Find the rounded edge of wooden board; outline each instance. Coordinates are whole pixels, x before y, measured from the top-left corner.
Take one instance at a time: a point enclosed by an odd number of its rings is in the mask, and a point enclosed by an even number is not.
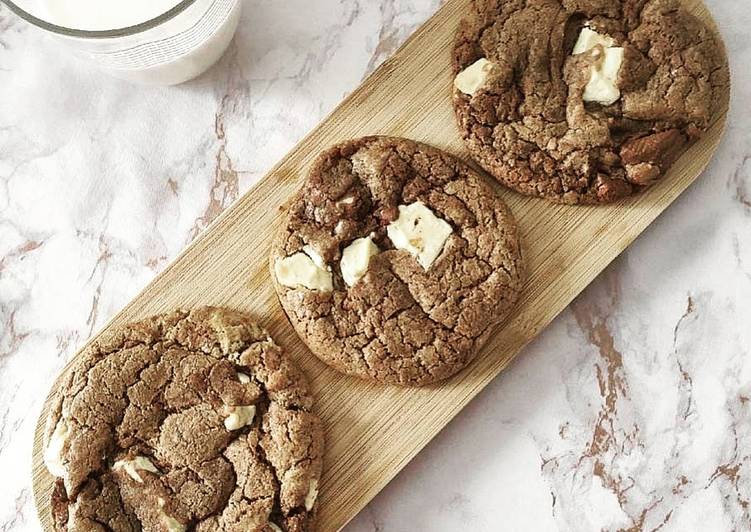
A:
[[[51,401],[63,378],[70,369],[74,361],[85,347],[85,345],[69,360],[54,381],[47,394],[36,421],[31,457],[32,492],[35,506],[42,529],[46,532],[54,532],[49,504],[55,478],[48,473],[43,463],[43,446],[44,432]],[[710,26],[718,37],[723,50],[728,81],[727,90],[723,97],[721,109],[707,134],[689,149],[681,158],[688,157],[693,154],[698,154],[701,162],[697,167],[696,176],[700,175],[710,163],[724,136],[730,100],[731,86],[731,75],[726,46],[718,26],[711,13],[701,0],[682,0],[686,7]],[[359,91],[381,68],[380,66],[354,93]],[[113,323],[112,319],[93,338],[97,336]],[[253,189],[247,193],[253,194]],[[448,7],[445,5],[438,10]]]

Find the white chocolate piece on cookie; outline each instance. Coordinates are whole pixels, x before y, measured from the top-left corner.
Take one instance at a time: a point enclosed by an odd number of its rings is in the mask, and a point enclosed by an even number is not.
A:
[[[158,504],[160,508],[160,520],[165,526],[168,532],[185,532],[187,527],[174,518],[165,513],[162,509],[164,507],[165,503],[164,499],[160,497],[158,500]]]
[[[317,267],[323,270],[329,270],[330,272],[330,267],[327,266],[324,260],[318,252],[311,245],[305,244],[302,249],[305,254],[312,260]]]
[[[309,246],[304,246],[303,251],[276,261],[274,267],[276,278],[279,283],[290,288],[304,287],[313,290],[328,292],[333,291],[333,281],[331,273],[325,265],[322,258]]]
[[[610,48],[614,46],[615,42],[611,37],[597,32],[588,27],[584,27],[581,31],[573,50],[572,55],[578,55],[587,52],[596,46],[600,45],[604,48]]]
[[[240,429],[252,423],[255,415],[256,409],[255,405],[248,405],[246,406],[238,406],[226,407],[227,416],[224,421],[225,428],[229,431],[232,431]]]
[[[621,93],[617,83],[618,76],[623,60],[624,52],[623,48],[608,48],[604,50],[604,55],[598,63],[598,67],[592,68],[591,77],[585,88],[583,96],[583,100],[589,102],[596,102],[605,105],[610,105],[616,102],[621,97]]]
[[[484,85],[488,77],[494,66],[491,62],[484,58],[481,58],[463,70],[454,78],[454,87],[465,94],[472,96]]]
[[[113,470],[124,469],[130,477],[140,483],[143,483],[143,479],[137,471],[142,470],[159,474],[159,470],[154,465],[148,457],[142,456],[138,456],[131,460],[121,460],[114,463],[112,467]]]
[[[242,373],[237,372],[237,375],[239,382],[243,384],[248,384],[251,380],[249,375]]]
[[[162,520],[166,526],[166,527],[169,532],[185,532],[186,528],[184,525],[172,517],[162,512]]]
[[[306,510],[310,511],[313,507],[317,498],[318,492],[318,479],[312,479],[310,483],[309,490],[307,494],[304,502]]]
[[[419,201],[407,206],[399,205],[399,217],[387,226],[387,234],[396,248],[401,250],[405,250],[415,256],[417,260],[424,269],[428,270],[442,251],[446,241],[453,231],[452,227],[444,220],[438,217],[427,207]]]
[[[66,473],[66,469],[64,464],[63,453],[69,437],[70,430],[65,419],[61,417],[56,426],[49,440],[47,447],[44,452],[43,460],[47,469],[53,476],[60,477],[64,477]]]
[[[624,49],[619,47],[614,47],[615,41],[609,36],[600,34],[587,27],[584,27],[574,48],[573,55],[585,53],[597,47],[601,48],[596,53],[595,63],[591,68],[590,78],[583,93],[583,101],[588,102],[595,102],[604,105],[610,105],[616,102],[622,96],[617,83],[619,72],[623,63]]]
[[[349,287],[354,286],[361,277],[366,273],[371,257],[377,255],[380,251],[376,244],[373,243],[372,239],[369,235],[368,237],[360,238],[355,240],[343,250],[340,265],[342,276],[345,282]]]

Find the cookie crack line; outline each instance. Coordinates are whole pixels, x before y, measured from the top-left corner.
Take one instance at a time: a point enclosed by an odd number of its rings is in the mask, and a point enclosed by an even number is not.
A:
[[[454,329],[456,328],[447,326],[433,318],[430,314],[431,308],[426,309],[422,307],[415,297],[415,296],[411,291],[410,293],[411,298],[414,305],[408,308],[400,310],[396,317],[400,314],[413,308],[417,308],[422,312],[422,316],[433,324],[437,329],[456,334],[465,338],[469,338],[464,334]],[[406,280],[402,278],[392,269],[390,271],[393,276],[401,282],[409,291],[410,287],[410,283]]]

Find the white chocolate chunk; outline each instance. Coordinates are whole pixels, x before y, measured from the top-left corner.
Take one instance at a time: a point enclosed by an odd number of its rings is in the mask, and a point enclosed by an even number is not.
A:
[[[427,271],[442,251],[446,241],[453,231],[452,227],[445,221],[438,217],[427,207],[419,201],[408,206],[399,205],[399,218],[387,226],[387,234],[396,248],[401,250],[405,250],[415,256],[424,269]]]
[[[239,382],[243,384],[247,384],[249,383],[251,379],[249,378],[251,377],[246,374],[242,373],[237,374]]]
[[[306,245],[303,249],[304,252],[300,252],[276,261],[274,266],[276,278],[279,283],[290,288],[297,288],[301,286],[309,289],[329,292],[333,290],[333,282],[331,273],[326,267],[321,256],[311,247]]]
[[[352,169],[354,173],[366,181],[377,178],[380,174],[380,170],[383,165],[384,155],[375,150],[371,147],[365,147],[360,149],[351,156]]]
[[[584,27],[581,32],[575,45],[572,54],[577,55],[584,53],[599,45],[606,49],[614,46],[615,42],[610,36],[601,34],[593,30],[588,27]]]
[[[272,522],[268,522],[269,529],[270,527],[273,532],[283,532],[281,528],[279,526]]]
[[[617,84],[618,74],[622,66],[624,54],[623,48],[614,47],[615,41],[609,36],[600,34],[586,27],[582,31],[572,53],[576,55],[587,52],[600,45],[602,51],[591,68],[590,78],[583,93],[583,101],[588,102],[594,102],[606,105],[610,105],[616,102],[622,96]]]
[[[323,270],[330,270],[321,256],[312,246],[306,244],[303,247],[303,251],[314,263],[318,267]]]
[[[117,461],[113,464],[112,469],[116,470],[121,468],[125,470],[128,475],[139,483],[143,483],[143,479],[138,472],[140,470],[148,471],[159,474],[159,470],[154,465],[148,457],[142,456],[138,456],[131,460],[123,460]]]
[[[307,494],[304,502],[306,510],[310,511],[313,507],[317,498],[318,492],[318,479],[312,479],[310,483],[309,490]]]
[[[168,532],[185,532],[186,528],[184,525],[172,517],[166,514],[162,513],[162,519],[167,528]]]
[[[67,423],[64,418],[60,418],[50,438],[44,453],[43,458],[45,465],[48,470],[53,476],[60,477],[64,477],[66,473],[63,456],[64,449],[68,440],[70,431]]]
[[[251,424],[255,416],[256,408],[253,404],[246,406],[238,406],[226,407],[227,416],[224,421],[224,425],[228,431],[237,430]]]
[[[377,255],[380,251],[369,235],[368,237],[360,238],[355,240],[343,250],[340,265],[342,276],[345,282],[349,286],[354,286],[361,277],[366,273],[371,257]]]
[[[608,48],[604,50],[604,56],[598,64],[598,67],[592,68],[590,80],[586,86],[583,96],[583,100],[589,102],[596,102],[605,105],[610,105],[616,102],[621,96],[621,92],[617,84],[618,74],[622,65],[624,52],[623,48]]]
[[[481,58],[468,67],[463,70],[455,77],[454,84],[455,88],[464,93],[473,96],[485,83],[489,74],[493,68],[493,63],[484,58]]]
[[[160,520],[166,527],[169,532],[186,532],[186,526],[172,517],[168,515],[162,510],[160,510]],[[164,499],[160,497],[158,500],[158,504],[160,508],[164,507],[165,503]]]

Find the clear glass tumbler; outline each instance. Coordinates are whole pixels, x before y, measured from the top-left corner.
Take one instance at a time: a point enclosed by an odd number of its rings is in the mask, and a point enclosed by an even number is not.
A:
[[[227,48],[236,30],[240,16],[241,0],[182,0],[173,7],[155,18],[129,27],[93,31],[60,26],[47,21],[41,0],[1,0],[19,16],[35,26],[52,33],[80,56],[116,77],[143,84],[158,85],[174,85],[196,77],[212,65]]]

